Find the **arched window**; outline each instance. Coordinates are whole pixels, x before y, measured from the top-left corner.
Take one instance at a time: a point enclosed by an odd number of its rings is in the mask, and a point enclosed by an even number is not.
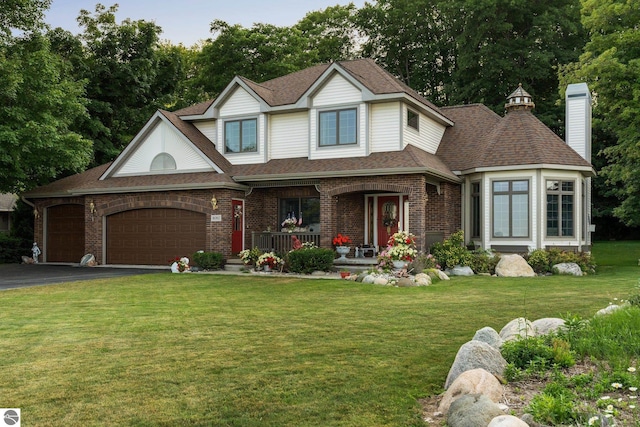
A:
[[[155,155],[155,157],[151,163],[150,169],[151,171],[174,170],[176,169],[176,163],[174,158],[169,154],[165,152]]]

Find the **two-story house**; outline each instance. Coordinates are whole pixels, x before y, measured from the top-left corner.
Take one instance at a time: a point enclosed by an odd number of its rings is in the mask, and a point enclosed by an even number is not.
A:
[[[174,112],[157,111],[114,161],[31,191],[25,197],[36,205],[35,241],[41,242],[45,262],[78,262],[85,253],[93,253],[102,264],[166,264],[170,259],[200,250],[222,252],[227,258],[256,243],[257,239],[290,238],[282,232],[284,219],[296,217],[295,234],[329,248],[336,233],[349,234],[355,246],[385,246],[389,235],[400,229],[415,233],[420,250],[460,229],[479,247],[521,252],[551,246],[584,250],[589,248],[590,177],[595,173],[590,163],[590,97],[585,85],[572,85],[567,93],[567,109],[574,118],[568,121],[568,145],[532,115],[533,100],[520,86],[508,99],[504,118],[481,105],[438,108],[368,59],[323,64],[261,83],[236,76],[216,99]]]

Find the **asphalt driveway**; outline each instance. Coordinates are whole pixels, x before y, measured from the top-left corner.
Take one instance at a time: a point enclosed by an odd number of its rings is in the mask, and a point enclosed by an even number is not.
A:
[[[127,268],[112,267],[83,267],[66,265],[44,264],[0,264],[0,290],[60,283],[85,280],[89,280],[105,278],[164,272],[170,273],[168,267],[164,269],[125,267]]]

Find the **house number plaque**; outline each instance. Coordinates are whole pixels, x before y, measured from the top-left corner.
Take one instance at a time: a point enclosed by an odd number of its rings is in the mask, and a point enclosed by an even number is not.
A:
[[[222,220],[222,215],[218,214],[214,214],[216,215],[211,215],[211,222],[221,222]]]

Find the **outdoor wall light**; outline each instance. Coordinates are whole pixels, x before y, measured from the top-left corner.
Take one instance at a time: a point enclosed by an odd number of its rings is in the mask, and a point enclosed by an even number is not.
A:
[[[94,216],[96,212],[95,204],[94,204],[93,200],[90,200],[89,206],[90,214],[91,212],[91,217],[92,221],[94,220]]]
[[[218,201],[214,194],[211,199],[211,203],[213,211],[218,209]]]

